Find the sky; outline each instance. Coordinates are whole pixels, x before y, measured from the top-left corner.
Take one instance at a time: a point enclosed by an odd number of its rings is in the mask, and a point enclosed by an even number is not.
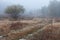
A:
[[[4,12],[5,8],[11,5],[18,5],[16,4],[21,5],[27,10],[27,13],[26,14],[30,11],[34,10],[38,10],[42,7],[44,6],[48,6],[49,2],[53,0],[0,0],[0,14],[4,14]],[[29,13],[28,15],[30,15]],[[24,15],[25,15],[25,14],[24,13]],[[35,15],[35,14],[34,13],[34,15]],[[37,15],[37,14],[36,13],[36,15]],[[38,13],[38,15],[39,15],[39,14]]]
[[[39,9],[43,6],[47,6],[49,4],[49,0],[0,0],[0,8],[3,8],[10,5],[17,4],[24,6],[25,9],[30,10]]]

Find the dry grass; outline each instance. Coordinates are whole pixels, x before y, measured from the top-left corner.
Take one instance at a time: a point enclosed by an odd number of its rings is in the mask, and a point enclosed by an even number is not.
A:
[[[10,38],[10,36],[12,40],[14,37],[14,39],[18,37],[19,36],[20,37],[21,35],[21,38],[23,34],[23,36],[28,34],[38,29],[38,28],[40,28],[35,25],[40,21],[34,20],[28,20],[16,21],[3,20],[1,20],[0,23],[0,35],[6,36],[7,35],[9,36],[7,38]],[[11,31],[13,31],[14,29],[16,31],[17,30],[21,32],[19,33],[15,33],[17,34],[14,33],[11,33]],[[40,25],[40,24],[39,23],[39,25]],[[20,30],[23,30],[21,31]],[[8,40],[9,40],[10,39],[8,39]],[[19,29],[19,30],[18,30],[18,29]]]
[[[50,24],[39,30],[38,29],[39,32],[34,33],[34,35],[29,38],[26,39],[29,40],[60,40],[60,23],[55,23],[52,25]]]
[[[0,23],[0,35],[5,35],[3,36],[7,35],[7,40],[14,40],[12,39],[16,40],[18,38],[23,38],[28,37],[28,38],[25,39],[30,40],[60,40],[60,23],[58,23],[58,22],[53,24],[52,26],[50,23],[51,21],[47,19],[43,20],[44,19],[35,19],[31,20],[25,20],[15,21],[11,21],[7,20],[7,21],[5,20],[1,20]],[[30,38],[26,35],[30,35],[28,34],[32,34],[34,35],[30,37]],[[46,24],[47,24],[47,25],[46,26]],[[43,27],[43,28],[42,29],[42,27]],[[25,36],[26,37],[24,37],[24,36]]]

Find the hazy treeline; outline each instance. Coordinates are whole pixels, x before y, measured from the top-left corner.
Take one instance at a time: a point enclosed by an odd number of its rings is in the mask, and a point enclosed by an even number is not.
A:
[[[53,17],[57,18],[55,17],[60,17],[60,1],[55,0],[51,0],[53,1],[50,1],[48,6],[44,6],[40,8],[42,9],[39,9],[33,10],[26,12],[24,6],[20,5],[19,6],[17,5],[13,5],[6,7],[5,12],[5,13],[10,14],[11,14],[10,17],[17,18],[15,19],[20,18],[28,18],[41,17],[48,17],[55,18]],[[5,16],[7,16],[6,14]],[[24,13],[24,14],[23,15],[23,13]],[[3,16],[4,16],[4,15],[3,14]],[[2,16],[1,17],[2,19]],[[8,17],[9,17],[10,16],[8,16]]]
[[[41,8],[41,10],[42,16],[46,17],[57,18],[55,17],[60,17],[60,1],[54,0],[52,1],[50,1],[49,5],[47,7],[45,6]]]

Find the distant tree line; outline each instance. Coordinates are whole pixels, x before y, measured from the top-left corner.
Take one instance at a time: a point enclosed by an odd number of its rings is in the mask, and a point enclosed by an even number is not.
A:
[[[48,17],[55,18],[60,17],[60,1],[54,0],[52,1],[50,1],[49,5],[47,7],[45,6],[41,8],[41,12],[43,17]]]
[[[60,1],[54,0],[50,1],[50,2],[48,6],[45,6],[41,7],[40,12],[40,14],[42,14],[42,17],[46,17],[55,18],[60,17]],[[22,5],[10,5],[12,6],[8,6],[5,10],[5,13],[8,14],[9,14],[9,15],[12,19],[17,20],[19,16],[20,16],[24,13],[25,9]],[[39,13],[39,9],[37,12],[35,11],[37,13]],[[32,18],[33,17],[31,13],[28,14],[31,14]],[[31,12],[33,13],[35,12]],[[41,15],[39,16],[41,17]],[[33,14],[33,15],[34,15],[35,14]]]

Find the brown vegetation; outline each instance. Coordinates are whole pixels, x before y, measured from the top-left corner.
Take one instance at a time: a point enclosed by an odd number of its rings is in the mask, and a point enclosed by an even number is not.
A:
[[[44,31],[42,36],[43,36],[42,40],[60,40],[60,23],[55,23],[55,24],[47,26],[43,31]]]
[[[6,22],[2,22],[4,23],[0,22],[0,35],[7,35],[8,32],[9,34],[10,29],[10,25]]]
[[[25,38],[28,40],[60,40],[60,23],[57,22],[57,23],[50,24],[50,20],[45,20],[47,19],[43,20],[39,20],[41,19],[37,20],[33,19],[34,20],[30,20],[16,21],[0,21],[0,35],[7,36],[7,38],[6,36],[7,40],[15,40],[21,38]],[[29,33],[30,34],[33,34],[31,37],[28,37]],[[26,38],[27,36],[28,38]],[[38,31],[40,32],[37,32]],[[26,37],[24,37],[24,36],[25,36]]]
[[[11,23],[10,29],[13,30],[21,29],[25,27],[27,27],[25,26],[29,24],[26,23],[17,22],[15,23]]]
[[[55,23],[52,25],[50,24],[41,29],[41,31],[40,31],[32,36],[33,37],[28,38],[28,40],[60,40],[60,23]]]

